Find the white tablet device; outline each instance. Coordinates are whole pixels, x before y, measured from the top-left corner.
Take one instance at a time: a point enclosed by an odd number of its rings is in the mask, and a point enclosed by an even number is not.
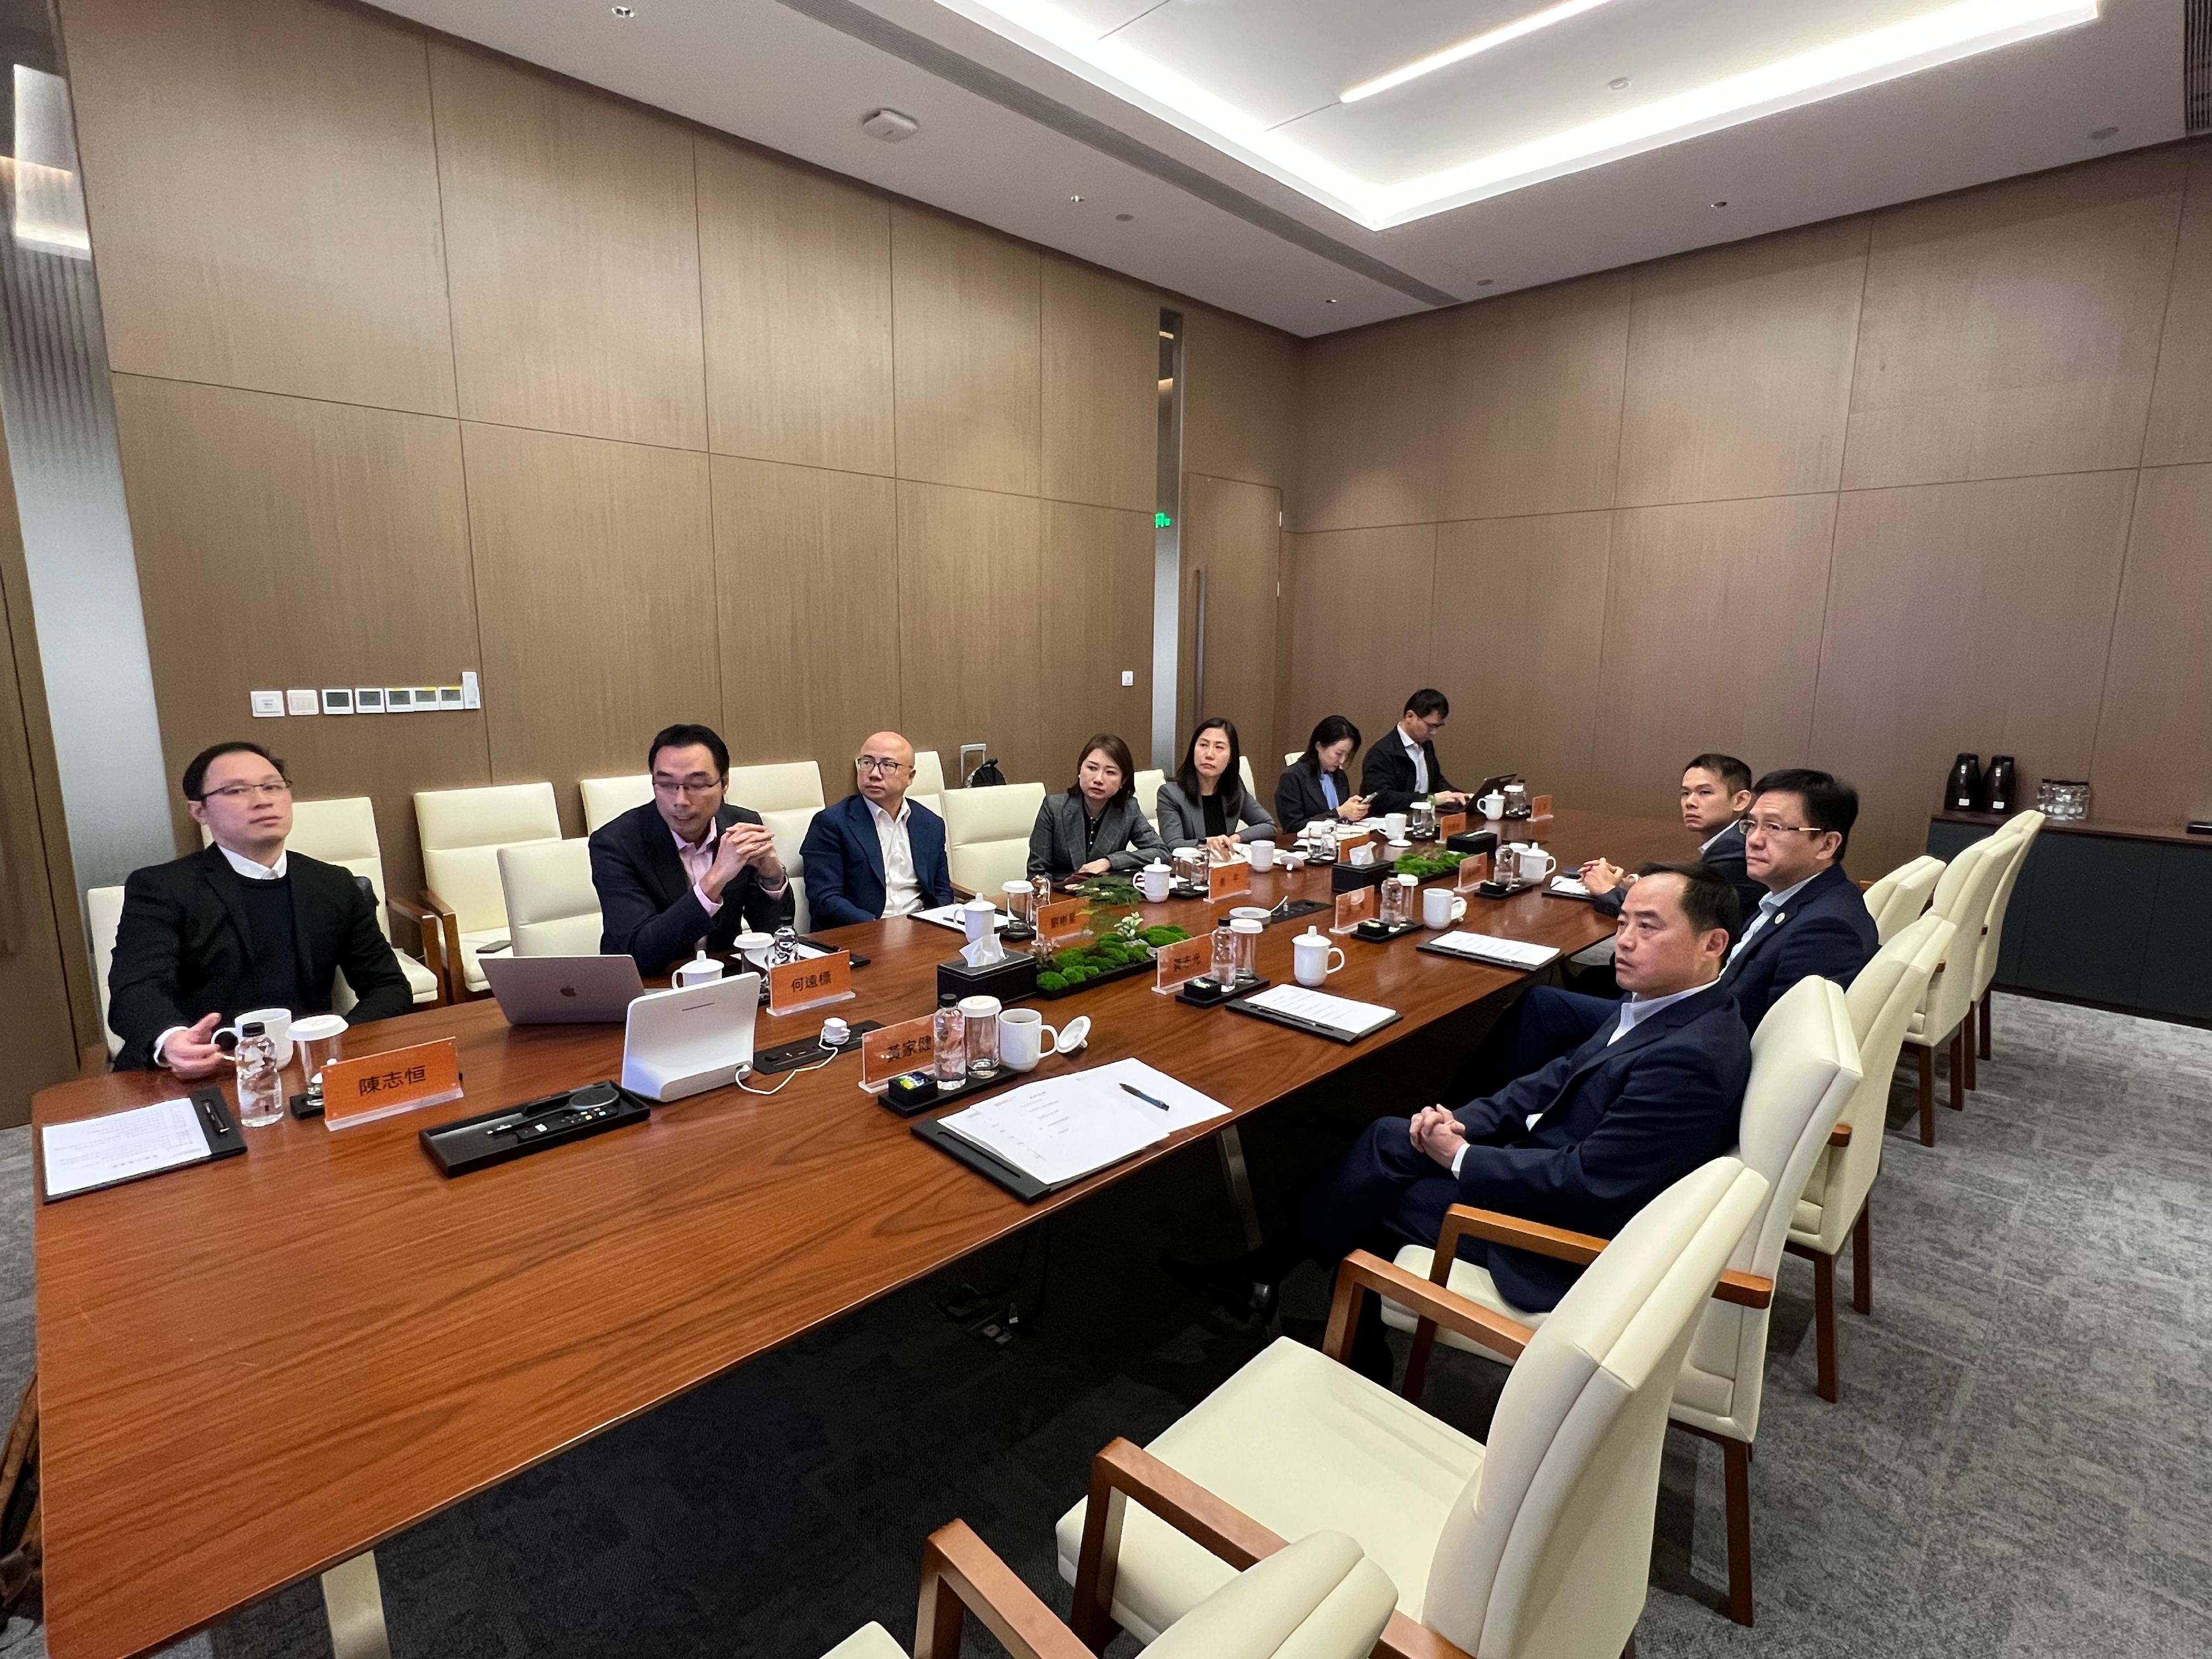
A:
[[[745,973],[692,987],[682,987],[639,996],[628,1007],[622,1086],[647,1098],[664,1103],[732,1084],[750,1070],[761,980],[757,973]]]

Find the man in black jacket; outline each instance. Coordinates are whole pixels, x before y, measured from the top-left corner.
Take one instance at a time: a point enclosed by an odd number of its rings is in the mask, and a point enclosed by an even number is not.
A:
[[[1693,758],[1685,768],[1680,787],[1680,811],[1686,829],[1698,838],[1698,860],[1720,872],[1735,889],[1744,916],[1747,919],[1768,890],[1745,869],[1744,816],[1753,801],[1753,774],[1745,762],[1729,755],[1711,751]],[[1594,896],[1595,908],[1601,914],[1617,918],[1626,890],[1637,878],[1601,857],[1582,865],[1578,876]]]
[[[1450,714],[1448,700],[1439,690],[1422,689],[1408,698],[1401,722],[1370,749],[1363,764],[1361,791],[1372,816],[1405,811],[1413,799],[1431,796],[1439,808],[1455,811],[1465,804],[1466,795],[1452,789],[1442,772],[1433,743],[1434,735],[1443,728]]]
[[[729,751],[719,735],[703,725],[678,724],[657,733],[647,751],[653,799],[603,824],[590,838],[589,858],[602,912],[602,953],[631,955],[644,977],[664,975],[701,945],[726,952],[744,927],[769,932],[791,921],[796,908],[772,837],[757,812],[726,803]]]
[[[359,1024],[407,1013],[413,994],[380,928],[374,902],[349,871],[286,850],[293,818],[291,787],[281,763],[258,744],[229,741],[204,750],[185,768],[181,782],[191,817],[208,830],[212,843],[194,854],[134,872],[128,878],[109,975],[109,1024],[124,1041],[114,1063],[118,1069],[167,1068],[189,1081],[216,1074],[230,1063],[212,1036],[223,1020],[254,1008],[281,1007],[297,1016],[331,1011],[335,974],[343,971],[357,1000],[348,1018]]]
[[[1576,1231],[1608,1237],[1671,1182],[1735,1145],[1751,1062],[1748,1032],[1720,979],[1737,913],[1728,884],[1703,865],[1649,867],[1626,902],[1617,961],[1629,998],[1613,1005],[1611,1019],[1571,1051],[1494,1094],[1450,1110],[1441,1104],[1374,1122],[1321,1189],[1294,1243],[1259,1251],[1215,1268],[1170,1265],[1238,1311],[1268,1312],[1280,1277],[1307,1255],[1329,1270],[1350,1250],[1368,1247],[1389,1258],[1405,1243],[1433,1245],[1449,1206],[1466,1203]],[[1534,1253],[1470,1242],[1462,1254],[1486,1266],[1507,1301],[1532,1312],[1554,1308],[1580,1270]],[[1390,1362],[1376,1303],[1368,1298],[1351,1358],[1354,1367],[1388,1383]]]

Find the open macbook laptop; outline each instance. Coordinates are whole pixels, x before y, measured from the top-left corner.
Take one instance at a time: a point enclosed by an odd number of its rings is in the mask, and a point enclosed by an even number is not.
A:
[[[624,1022],[630,1003],[645,992],[635,960],[627,955],[514,957],[501,955],[479,958],[489,985],[510,1024]]]

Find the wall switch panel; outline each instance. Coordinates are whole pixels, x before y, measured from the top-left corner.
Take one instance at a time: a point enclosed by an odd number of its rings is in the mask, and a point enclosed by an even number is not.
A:
[[[252,715],[256,718],[272,718],[283,717],[285,714],[285,696],[282,690],[255,690],[250,693]]]
[[[324,688],[321,692],[321,708],[324,714],[349,715],[354,713],[354,691],[345,688]]]
[[[356,689],[354,694],[354,706],[356,712],[362,714],[380,714],[385,712],[385,689],[380,687],[361,687]]]
[[[412,713],[414,694],[411,688],[391,687],[385,690],[385,708],[389,714]]]
[[[1133,670],[1123,670],[1121,673],[1121,685],[1125,688],[1133,687],[1135,683],[1135,677]]]
[[[413,705],[415,712],[435,711],[439,705],[439,692],[437,687],[415,687],[413,690]]]
[[[482,706],[478,678],[476,671],[465,671],[461,676],[462,705],[465,709],[479,709]]]
[[[319,704],[317,692],[313,689],[289,689],[286,694],[288,714],[293,715],[313,715],[319,711]]]
[[[437,689],[438,706],[442,710],[461,710],[465,706],[463,688],[456,685],[441,687]]]

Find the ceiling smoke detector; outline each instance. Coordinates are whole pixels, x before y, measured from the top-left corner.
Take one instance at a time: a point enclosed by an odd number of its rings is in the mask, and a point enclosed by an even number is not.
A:
[[[860,129],[864,133],[888,143],[898,143],[919,132],[919,123],[903,113],[892,109],[882,108],[870,112],[861,119]]]

